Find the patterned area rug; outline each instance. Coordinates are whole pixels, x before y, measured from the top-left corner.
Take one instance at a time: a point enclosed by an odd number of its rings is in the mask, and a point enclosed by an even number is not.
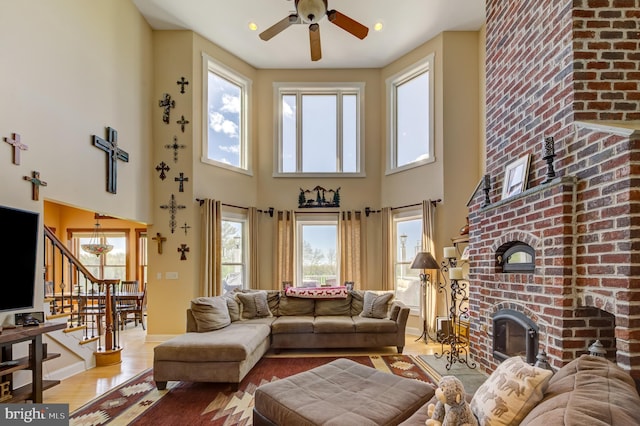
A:
[[[168,382],[166,390],[158,391],[155,386],[151,368],[73,412],[70,417],[70,425],[147,425],[162,426],[207,424],[211,426],[232,425],[252,425],[253,396],[256,388],[261,384],[276,380],[323,365],[340,357],[301,357],[291,358],[279,357],[275,358],[262,358],[239,385],[235,392],[229,384],[178,382]],[[401,376],[428,382],[432,382],[416,357],[408,355],[375,355],[373,356],[347,356],[343,357],[377,369]]]

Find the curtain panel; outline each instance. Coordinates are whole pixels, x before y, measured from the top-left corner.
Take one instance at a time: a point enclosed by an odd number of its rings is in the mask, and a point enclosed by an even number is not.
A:
[[[274,246],[275,264],[273,281],[275,285],[281,287],[283,282],[289,282],[293,283],[294,279],[294,212],[290,210],[284,211],[277,211],[274,232]]]
[[[210,199],[205,199],[200,208],[201,218],[201,249],[200,259],[201,279],[201,296],[217,296],[223,293],[221,273],[221,202]]]
[[[360,211],[342,211],[339,216],[340,262],[340,276],[343,282],[350,281],[354,283],[354,288],[358,289],[362,288],[362,277],[361,273],[363,269],[362,254],[361,248],[367,244],[363,241],[362,224],[362,216]]]
[[[436,258],[434,248],[434,242],[433,242],[435,223],[435,207],[431,200],[424,200],[422,203],[422,246],[424,251],[429,252]],[[428,332],[436,331],[437,303],[437,285],[439,269],[434,277],[433,275],[430,281],[426,283],[425,296],[426,300],[422,301],[425,305],[424,313]]]

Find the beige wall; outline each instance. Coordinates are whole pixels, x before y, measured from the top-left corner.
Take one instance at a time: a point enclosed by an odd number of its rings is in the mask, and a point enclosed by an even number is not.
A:
[[[10,137],[12,133],[19,133],[29,150],[22,153],[21,165],[12,164],[11,147],[3,142],[0,152],[0,204],[43,213],[43,200],[48,199],[141,222],[149,221],[151,213],[150,205],[151,129],[150,119],[151,85],[153,73],[151,58],[152,32],[130,0],[58,0],[4,1],[1,6],[0,51],[2,58],[2,77],[0,81],[0,138]],[[129,163],[119,162],[117,195],[106,192],[106,154],[92,145],[92,134],[105,137],[105,126],[114,127],[119,133],[119,144],[130,156]],[[40,201],[31,201],[31,185],[22,178],[37,169],[48,186],[40,189]],[[43,296],[42,274],[36,274],[36,307],[41,306]],[[42,262],[42,250],[38,250],[38,263]]]

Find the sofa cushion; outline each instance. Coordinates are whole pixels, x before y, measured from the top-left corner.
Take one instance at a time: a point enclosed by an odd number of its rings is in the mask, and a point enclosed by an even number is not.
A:
[[[520,423],[534,406],[542,400],[544,392],[552,375],[552,371],[529,365],[521,356],[515,356],[504,360],[479,388],[474,395],[471,402],[471,409],[477,417],[481,425],[497,426],[502,425],[516,425]]]
[[[352,318],[355,325],[355,331],[359,333],[397,333],[398,326],[396,322],[389,319],[367,318],[366,317],[354,316]]]
[[[315,301],[315,316],[334,315],[339,315],[350,316],[351,308],[351,297],[349,294],[346,298],[329,300],[323,300],[319,299]]]
[[[577,425],[640,425],[640,399],[633,380],[627,372],[606,358],[587,355],[582,355],[558,370],[550,380],[543,400],[532,409],[522,422],[521,426],[563,426],[568,424]]]
[[[240,314],[240,306],[239,302],[235,299],[236,291],[228,291],[222,295],[226,302],[229,313],[230,319],[232,322],[237,321],[241,319]]]
[[[360,314],[361,317],[370,318],[377,318],[381,319],[387,317],[388,309],[388,304],[393,297],[393,292],[385,292],[377,293],[379,292],[366,291],[364,295],[362,312]]]
[[[308,316],[313,316],[315,309],[315,300],[311,299],[300,298],[292,297],[281,295],[280,300],[278,311],[278,315],[283,316],[293,316],[297,315]]]
[[[241,319],[249,319],[272,316],[267,299],[267,291],[257,291],[253,292],[240,292],[235,295],[241,306]]]
[[[316,316],[314,322],[314,333],[353,333],[355,330],[355,326],[351,317],[347,316],[333,316],[328,315],[324,316]]]
[[[217,297],[200,297],[191,301],[191,310],[196,323],[196,332],[204,332],[216,330],[228,326],[231,322],[226,300],[225,298],[219,296]]]
[[[353,290],[350,292],[351,298],[351,309],[350,316],[360,315],[362,311],[363,307],[364,295],[365,292],[361,290]]]
[[[314,327],[313,325],[314,321],[314,316],[280,316],[271,324],[272,333],[275,334],[298,333],[313,333]]]
[[[174,337],[154,347],[154,361],[207,362],[234,362],[246,360],[269,336],[270,326],[262,324],[249,324],[237,321],[222,329],[201,333],[188,332]]]

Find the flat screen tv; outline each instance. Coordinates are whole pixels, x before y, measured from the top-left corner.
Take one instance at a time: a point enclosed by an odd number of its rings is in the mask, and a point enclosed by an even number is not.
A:
[[[35,280],[38,244],[39,222],[39,213],[0,206],[0,222],[6,231],[4,240],[0,245],[0,264],[4,275],[3,294],[0,298],[0,311],[27,309],[34,307],[34,300]]]

